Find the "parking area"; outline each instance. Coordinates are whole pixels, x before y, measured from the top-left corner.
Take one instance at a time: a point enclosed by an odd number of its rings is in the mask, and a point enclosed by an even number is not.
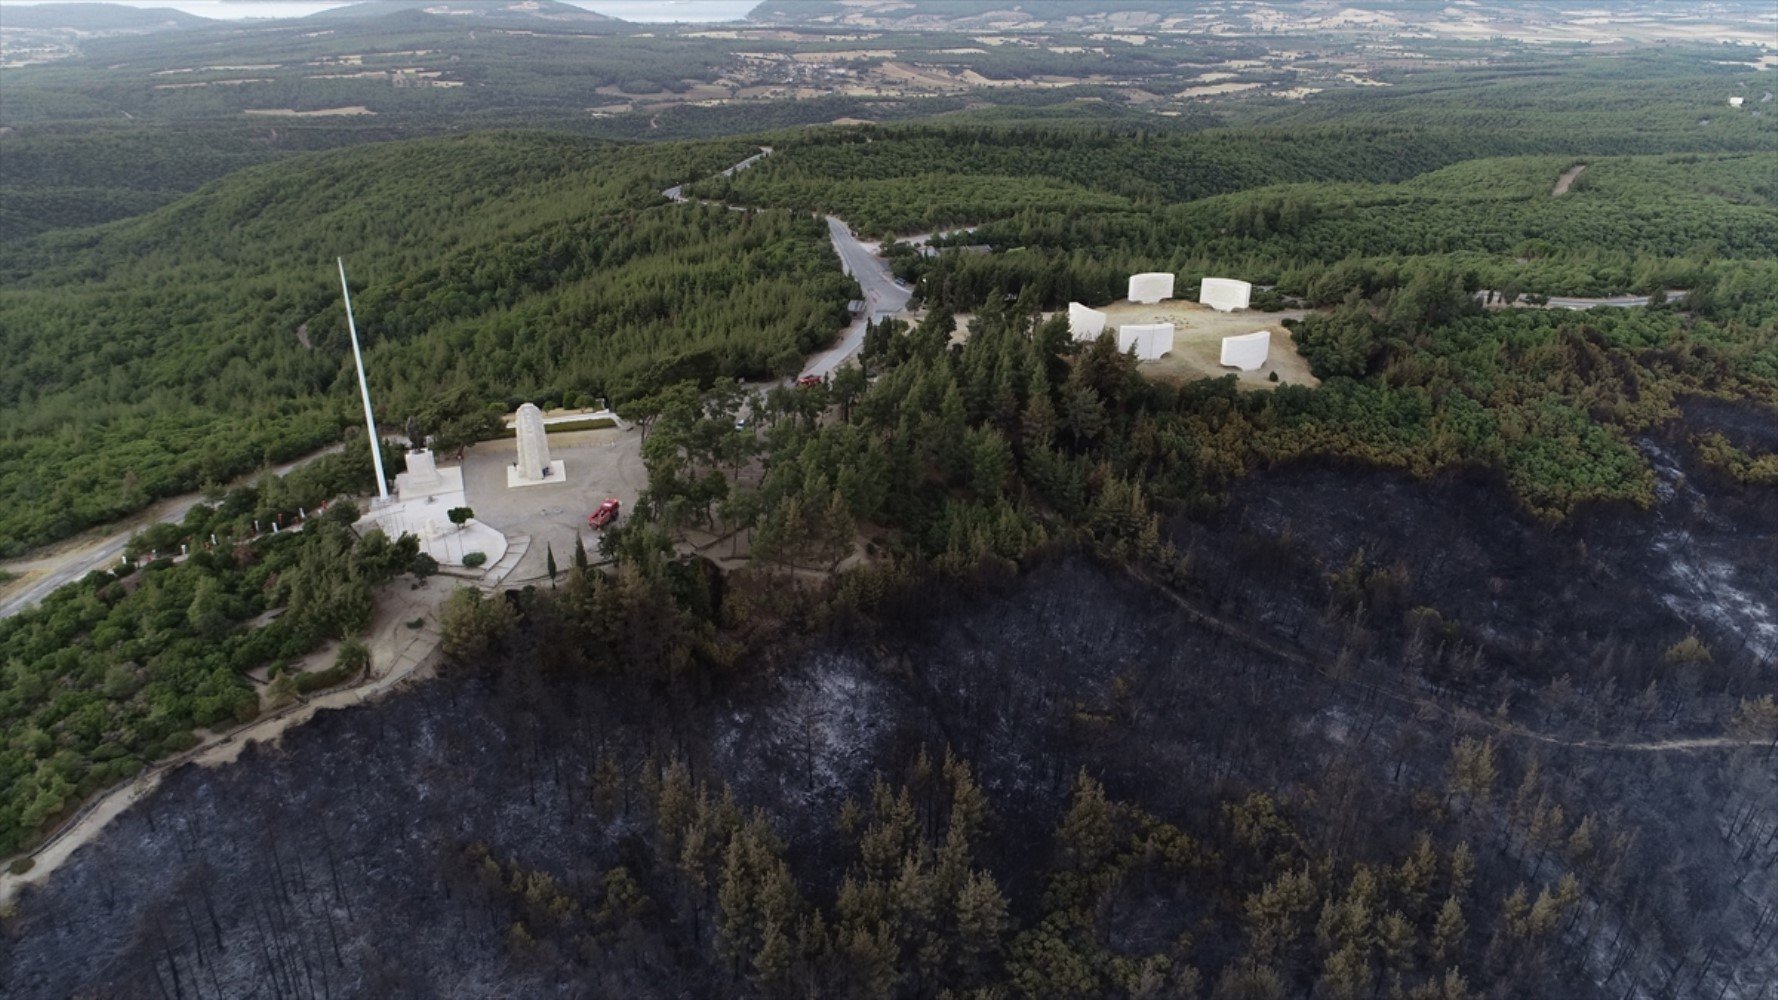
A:
[[[547,579],[547,551],[553,549],[559,569],[570,566],[576,536],[581,537],[590,552],[597,553],[598,533],[586,527],[586,517],[607,497],[619,498],[627,518],[647,480],[640,454],[640,432],[609,428],[548,434],[550,457],[565,464],[563,480],[557,483],[508,488],[506,470],[516,457],[516,441],[511,438],[482,442],[469,449],[462,463],[466,498],[478,521],[502,531],[511,542],[522,536],[530,538],[528,550],[506,579],[508,585]]]

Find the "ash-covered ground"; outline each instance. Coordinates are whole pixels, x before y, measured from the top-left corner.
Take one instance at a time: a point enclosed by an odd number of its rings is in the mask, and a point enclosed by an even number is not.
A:
[[[331,713],[222,769],[185,768],[77,855],[0,924],[0,992],[9,997],[287,997],[698,996],[746,993],[667,873],[648,863],[645,762],[675,759],[769,819],[806,897],[831,905],[854,851],[839,821],[846,799],[866,799],[876,778],[898,781],[923,747],[969,761],[990,802],[981,860],[1005,888],[1015,925],[1036,920],[1055,829],[1082,768],[1125,801],[1214,844],[1230,803],[1264,790],[1318,851],[1345,864],[1393,863],[1423,830],[1443,849],[1465,839],[1479,858],[1467,975],[1474,995],[1759,998],[1778,973],[1778,757],[1719,741],[1739,700],[1775,686],[1759,623],[1778,613],[1777,500],[1709,478],[1672,434],[1648,439],[1668,487],[1655,511],[1595,511],[1556,531],[1520,518],[1497,484],[1458,478],[1426,485],[1378,471],[1299,466],[1254,478],[1215,521],[1173,526],[1195,574],[1175,595],[1081,555],[1054,555],[1018,577],[940,586],[741,670],[706,692],[667,694],[636,682],[543,674],[520,645],[504,662],[427,683],[369,706]],[[1492,983],[1484,927],[1516,884],[1548,884],[1568,861],[1526,845],[1523,787],[1565,809],[1564,836],[1587,815],[1619,855],[1587,880],[1549,961]],[[615,865],[637,872],[655,908],[594,951],[512,945],[513,902],[474,878],[472,844],[591,898]],[[1241,895],[1216,890],[1214,879],[1187,886],[1126,885],[1102,899],[1094,923],[1108,949],[1135,954],[1181,940],[1208,988],[1245,950]],[[1499,747],[1498,793],[1473,809],[1447,808],[1453,743],[1468,735]],[[1671,663],[1669,647],[1693,635],[1711,658]],[[1313,972],[1300,973],[1289,996],[1313,988]]]

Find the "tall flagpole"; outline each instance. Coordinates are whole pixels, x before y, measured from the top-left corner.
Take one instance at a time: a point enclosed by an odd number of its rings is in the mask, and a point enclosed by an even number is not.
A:
[[[389,499],[380,449],[380,440],[377,433],[368,386],[355,326],[343,262],[343,258],[338,258],[339,270],[353,351],[377,482],[379,498],[385,501]]]

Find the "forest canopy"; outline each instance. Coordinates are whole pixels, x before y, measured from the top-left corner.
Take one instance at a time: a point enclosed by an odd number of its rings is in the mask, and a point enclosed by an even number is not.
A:
[[[631,146],[560,137],[498,133],[337,151],[242,171],[164,209],[104,228],[63,232],[0,251],[0,346],[17,361],[0,378],[0,552],[13,553],[133,511],[152,499],[213,484],[331,443],[353,422],[350,359],[334,257],[345,256],[377,404],[395,419],[423,413],[433,426],[532,401],[621,400],[678,379],[781,374],[833,335],[853,294],[817,221],[780,212],[744,213],[666,202],[659,190],[734,162],[749,148],[739,143]]]

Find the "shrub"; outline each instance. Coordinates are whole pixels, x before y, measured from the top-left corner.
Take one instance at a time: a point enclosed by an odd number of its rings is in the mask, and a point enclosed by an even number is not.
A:
[[[350,638],[343,641],[338,651],[333,669],[345,671],[348,675],[367,668],[370,662],[370,655],[367,647],[361,640]]]
[[[299,689],[295,680],[289,673],[280,672],[267,687],[266,702],[269,708],[279,708],[291,702],[297,696]]]
[[[348,500],[338,500],[330,504],[324,516],[324,520],[330,523],[349,526],[360,519],[360,512],[357,506]]]
[[[1665,653],[1665,662],[1669,665],[1677,665],[1710,662],[1712,658],[1710,649],[1694,635],[1690,635],[1671,646]]]
[[[9,873],[16,876],[25,874],[31,870],[35,864],[35,857],[27,856],[14,859],[11,863],[8,868]]]
[[[447,512],[447,518],[455,525],[461,526],[474,517],[473,508],[465,506],[451,508]]]
[[[476,568],[485,564],[487,560],[485,553],[479,552],[469,552],[463,558],[463,566],[470,568]]]
[[[438,571],[439,565],[436,559],[427,553],[419,552],[413,558],[409,566],[409,572],[418,579],[424,580]]]
[[[295,676],[295,689],[302,694],[307,694],[337,685],[345,681],[353,672],[345,669],[337,665],[323,670],[299,674]]]

